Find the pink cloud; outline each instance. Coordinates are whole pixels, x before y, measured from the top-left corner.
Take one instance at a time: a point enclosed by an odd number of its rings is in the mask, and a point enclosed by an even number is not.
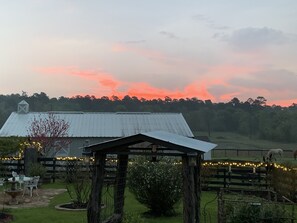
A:
[[[50,67],[46,68],[38,68],[37,71],[44,74],[49,75],[60,75],[75,76],[87,80],[98,83],[98,86],[95,90],[93,87],[93,92],[88,92],[88,95],[94,95],[97,97],[107,96],[110,97],[114,95],[118,96],[120,99],[126,95],[135,96],[141,98],[151,99],[164,98],[167,96],[175,99],[186,98],[198,97],[200,99],[215,99],[207,90],[206,83],[192,83],[179,90],[172,90],[165,88],[159,88],[155,87],[148,83],[142,82],[131,82],[121,81],[117,79],[112,75],[104,72],[98,71],[94,71],[82,70],[72,67]],[[74,95],[79,95],[74,93]]]
[[[152,99],[163,99],[167,96],[174,99],[187,98],[191,98],[195,97],[201,100],[205,100],[209,99],[215,102],[223,102],[230,101],[232,98],[237,97],[242,101],[246,101],[249,97],[254,98],[261,96],[265,97],[270,105],[275,104],[287,106],[297,101],[293,96],[294,92],[290,91],[291,97],[285,97],[280,98],[274,94],[272,90],[268,88],[258,87],[253,81],[253,86],[249,85],[246,79],[257,69],[255,68],[227,65],[223,66],[213,67],[208,72],[210,75],[193,81],[189,84],[177,89],[172,89],[172,86],[167,87],[157,87],[147,82],[131,82],[119,80],[112,74],[98,70],[83,70],[73,67],[58,67],[38,68],[38,72],[49,76],[54,75],[63,75],[69,78],[74,77],[81,79],[81,81],[77,80],[80,84],[79,89],[68,96],[85,95],[93,95],[97,97],[107,96],[110,97],[115,96],[122,98],[127,95],[131,96],[135,96],[139,98]],[[276,100],[269,100],[273,98]]]

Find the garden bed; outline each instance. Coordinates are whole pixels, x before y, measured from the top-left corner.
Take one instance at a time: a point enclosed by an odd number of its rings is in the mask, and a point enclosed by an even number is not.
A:
[[[13,216],[10,214],[0,212],[0,223],[7,223],[12,221],[13,220]]]

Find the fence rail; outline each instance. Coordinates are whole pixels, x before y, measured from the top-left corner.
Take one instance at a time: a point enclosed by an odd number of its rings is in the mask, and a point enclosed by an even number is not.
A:
[[[57,179],[65,177],[69,173],[73,171],[77,166],[79,161],[81,170],[87,172],[91,171],[93,166],[91,162],[90,163],[76,160],[60,160],[53,158],[39,158],[38,160],[46,169],[46,174],[48,179],[49,177],[51,181],[55,182]],[[13,170],[18,173],[24,172],[24,162],[23,158],[18,160],[4,160],[1,162],[2,168],[0,165],[0,177],[10,177]],[[116,165],[107,161],[105,171],[106,175],[105,180],[110,183],[114,181],[116,170]]]
[[[228,157],[251,157],[256,158],[262,160],[263,156],[265,156],[269,150],[270,149],[241,149],[231,148],[229,149],[213,149],[211,152],[213,158]],[[284,149],[283,152],[283,157],[286,158],[293,158],[294,156],[294,150],[288,149]]]
[[[267,177],[267,170],[262,167],[254,168],[256,169],[245,167],[239,167],[233,168],[227,167],[219,166],[215,168],[209,166],[208,173],[203,176],[205,180],[202,180],[202,189],[214,189],[216,190],[221,188],[238,189],[246,187],[252,188],[263,189],[267,189],[269,186],[269,181]],[[202,172],[203,174],[203,169]]]
[[[267,173],[265,168],[259,167],[254,169],[250,167],[235,167],[221,166],[216,166],[212,167],[202,168],[202,189],[206,189],[233,188],[253,187],[262,188],[268,188],[269,182],[267,179]],[[63,178],[74,169],[77,164],[78,160],[60,160],[53,158],[40,158],[39,161],[47,170],[47,177],[50,181],[55,182],[58,178]],[[19,173],[23,171],[24,172],[24,160],[6,160],[2,162],[1,177],[7,177],[11,176],[11,172],[15,171]],[[110,184],[114,183],[116,171],[116,166],[114,162],[107,162],[105,170],[106,172],[105,181]],[[88,171],[92,169],[92,163],[88,163],[80,161],[83,170]]]

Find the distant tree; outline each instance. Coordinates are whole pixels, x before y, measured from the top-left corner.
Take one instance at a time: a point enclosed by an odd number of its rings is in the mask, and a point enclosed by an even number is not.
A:
[[[232,106],[236,107],[240,104],[240,100],[238,98],[234,97],[235,98],[231,99],[229,103],[233,105]]]
[[[28,133],[30,138],[34,141],[41,143],[42,147],[40,151],[41,155],[46,156],[52,156],[56,155],[59,151],[67,146],[70,142],[68,138],[69,123],[62,119],[60,119],[52,113],[48,113],[48,117],[43,117],[39,116],[38,118],[34,117],[34,119],[28,129]]]
[[[252,104],[258,106],[265,106],[267,101],[264,97],[260,96],[258,96],[253,102]]]

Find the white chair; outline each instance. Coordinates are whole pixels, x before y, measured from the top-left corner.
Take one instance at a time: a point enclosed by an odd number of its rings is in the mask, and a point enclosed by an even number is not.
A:
[[[17,177],[18,176],[17,172],[13,171],[12,172],[12,177]]]
[[[4,178],[0,178],[0,186],[3,186],[5,181],[5,179]]]
[[[27,181],[24,181],[24,184],[23,197],[27,189],[30,193],[31,198],[33,195],[33,189],[35,189],[36,195],[39,196],[38,191],[38,184],[40,177],[41,176],[34,176],[31,180]]]

